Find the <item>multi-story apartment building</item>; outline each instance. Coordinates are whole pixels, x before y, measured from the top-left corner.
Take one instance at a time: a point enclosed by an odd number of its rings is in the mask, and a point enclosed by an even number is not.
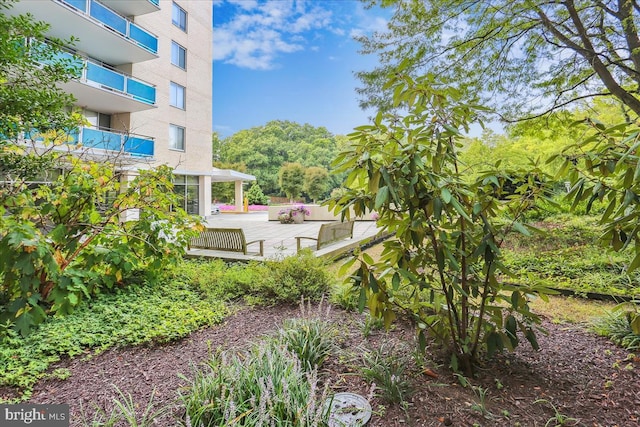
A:
[[[20,0],[8,12],[14,14],[30,14],[36,19],[50,24],[49,35],[66,40],[73,36],[78,40],[70,49],[70,53],[83,62],[82,76],[63,87],[77,99],[76,105],[91,124],[79,130],[77,139],[96,153],[117,153],[120,160],[121,179],[125,180],[134,175],[138,169],[164,164],[174,168],[176,191],[183,197],[185,209],[190,213],[205,216],[211,212],[211,183],[218,181],[236,181],[236,203],[239,211],[242,201],[242,180],[254,180],[254,176],[212,168],[212,1],[166,0]]]

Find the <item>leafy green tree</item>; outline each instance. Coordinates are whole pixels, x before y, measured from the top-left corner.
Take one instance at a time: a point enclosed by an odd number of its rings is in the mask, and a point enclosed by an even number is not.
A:
[[[320,167],[310,167],[305,170],[304,185],[303,189],[315,203],[319,199],[326,193],[328,185],[329,175],[328,171],[324,168]]]
[[[241,131],[221,141],[220,157],[222,162],[233,163],[243,163],[249,173],[255,175],[264,193],[270,195],[281,194],[281,189],[278,182],[278,170],[286,163],[299,163],[305,167],[316,166],[330,170],[332,162],[338,152],[339,146],[345,140],[331,134],[324,127],[314,127],[308,124],[302,125],[287,121],[272,121],[262,126]],[[332,177],[330,185],[335,186],[339,185],[339,178]]]
[[[45,34],[48,28],[46,23],[34,21],[31,17],[22,15],[12,16],[3,14],[13,5],[7,0],[0,0],[0,135],[9,140],[15,138],[22,132],[38,129],[42,131],[52,129],[67,129],[77,126],[77,117],[71,114],[70,109],[74,98],[64,92],[58,85],[78,76],[81,71],[79,64],[71,58],[60,57],[60,46],[73,44],[74,40],[61,40],[54,38],[47,38],[45,43]],[[6,143],[0,139],[0,144]]]
[[[220,159],[221,155],[222,141],[220,138],[220,136],[217,132],[213,132],[212,135],[212,163],[219,162],[220,162],[221,158]]]
[[[287,163],[281,167],[279,173],[279,183],[282,190],[290,200],[292,203],[295,198],[299,197],[304,186],[304,178],[305,174],[303,166],[298,163]]]
[[[636,89],[640,82],[640,38],[637,30],[640,9],[635,1],[612,1],[571,0],[555,2],[539,0],[515,2],[508,0],[369,0],[369,4],[395,8],[387,31],[359,37],[364,54],[378,54],[381,65],[373,70],[357,73],[364,85],[359,91],[363,106],[390,105],[390,89],[384,87],[389,74],[402,64],[413,76],[431,73],[438,76],[440,82],[462,88],[469,99],[480,95],[484,104],[492,106],[508,120],[515,120],[557,109],[581,99],[605,96],[615,97],[636,114],[640,114],[640,102]]]
[[[378,224],[387,232],[395,233],[395,238],[385,241],[380,260],[376,261],[366,253],[358,253],[342,269],[352,268],[357,262],[357,269],[350,277],[360,294],[360,310],[367,305],[372,315],[382,317],[388,326],[399,310],[415,320],[421,344],[425,345],[427,332],[451,351],[451,367],[471,375],[477,361],[486,353],[490,356],[504,348],[512,349],[520,343],[520,334],[536,348],[535,324],[541,320],[529,310],[529,298],[542,290],[532,285],[516,287],[501,283],[500,276],[506,273],[500,248],[507,234],[517,231],[528,236],[530,229],[522,222],[524,213],[546,192],[540,184],[542,171],[534,169],[505,173],[498,170],[487,170],[473,182],[466,180],[460,169],[459,157],[461,134],[476,116],[476,110],[460,101],[461,95],[453,89],[435,90],[433,81],[426,77],[415,80],[398,74],[389,84],[394,94],[394,104],[408,113],[402,117],[379,113],[372,125],[359,127],[351,137],[353,145],[338,157],[339,170],[349,172],[345,184],[348,192],[330,205],[347,217],[351,207],[358,216],[375,210],[379,215]],[[523,183],[506,197],[503,186],[515,176]]]
[[[262,191],[262,190],[257,182],[254,182],[247,192],[246,195],[249,204],[262,205],[268,205],[268,198]]]
[[[543,130],[537,131],[537,120],[531,120],[518,125],[531,125],[534,130],[520,130],[520,134],[497,135],[490,131],[486,132],[479,138],[468,139],[464,141],[464,146],[460,154],[461,166],[470,179],[474,179],[487,168],[493,168],[498,162],[503,169],[521,169],[529,167],[533,163],[538,163],[548,176],[553,176],[560,166],[561,162],[545,163],[549,157],[561,153],[565,147],[575,142],[575,136],[570,134],[571,126],[567,123],[564,128],[565,132],[547,132]]]

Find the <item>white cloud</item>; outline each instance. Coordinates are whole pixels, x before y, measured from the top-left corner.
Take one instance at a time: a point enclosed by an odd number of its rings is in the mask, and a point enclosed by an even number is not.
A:
[[[256,0],[226,0],[230,3],[240,7],[246,10],[250,10],[258,6],[258,1]],[[225,1],[223,0],[214,0],[214,5],[216,1],[217,2],[221,3]]]
[[[253,69],[269,69],[274,68],[279,55],[307,49],[306,40],[314,36],[306,33],[324,29],[331,25],[332,11],[322,8],[321,2],[307,2],[299,0],[264,1],[250,0],[227,0],[225,5],[223,1],[215,0],[214,6],[225,7],[235,14],[227,21],[214,27],[213,59],[222,61],[242,67]],[[219,8],[216,13],[224,13]]]

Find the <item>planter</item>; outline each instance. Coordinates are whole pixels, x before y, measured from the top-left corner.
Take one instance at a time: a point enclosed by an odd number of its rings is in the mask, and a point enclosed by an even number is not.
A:
[[[303,214],[298,213],[298,214],[292,216],[293,222],[293,223],[298,224],[304,223],[305,215]]]

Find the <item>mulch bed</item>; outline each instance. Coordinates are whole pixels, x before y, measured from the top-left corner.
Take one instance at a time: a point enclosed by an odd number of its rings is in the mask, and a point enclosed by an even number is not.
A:
[[[367,338],[363,337],[364,316],[333,307],[328,316],[339,331],[341,350],[324,364],[321,374],[335,391],[350,391],[369,398],[374,414],[367,426],[378,427],[407,426],[554,426],[561,415],[570,419],[563,425],[598,426],[640,426],[640,359],[617,347],[605,339],[588,332],[580,325],[555,324],[545,321],[544,326],[550,334],[538,336],[541,351],[533,351],[525,341],[514,353],[503,353],[479,369],[477,377],[470,379],[470,386],[462,387],[437,350],[429,350],[420,369],[412,362],[408,372],[413,389],[403,405],[386,403],[377,395],[378,391],[357,375],[363,351],[384,346],[400,358],[408,358],[414,351],[412,326],[398,322],[391,331],[375,330]],[[275,331],[283,320],[301,315],[298,307],[278,306],[267,308],[245,308],[227,319],[223,324],[199,331],[180,341],[168,345],[112,349],[98,355],[62,361],[52,368],[68,368],[72,376],[65,380],[50,379],[39,381],[33,393],[30,403],[70,403],[72,415],[72,426],[81,425],[81,410],[90,421],[97,407],[110,413],[119,389],[132,397],[141,410],[146,407],[152,394],[154,405],[163,406],[175,403],[178,390],[187,383],[178,374],[189,377],[192,365],[203,363],[215,349],[240,348],[268,333]],[[169,417],[159,421],[161,426],[181,425],[175,419]],[[171,417],[180,417],[180,409],[176,406]],[[481,399],[481,392],[485,392],[484,408]]]

